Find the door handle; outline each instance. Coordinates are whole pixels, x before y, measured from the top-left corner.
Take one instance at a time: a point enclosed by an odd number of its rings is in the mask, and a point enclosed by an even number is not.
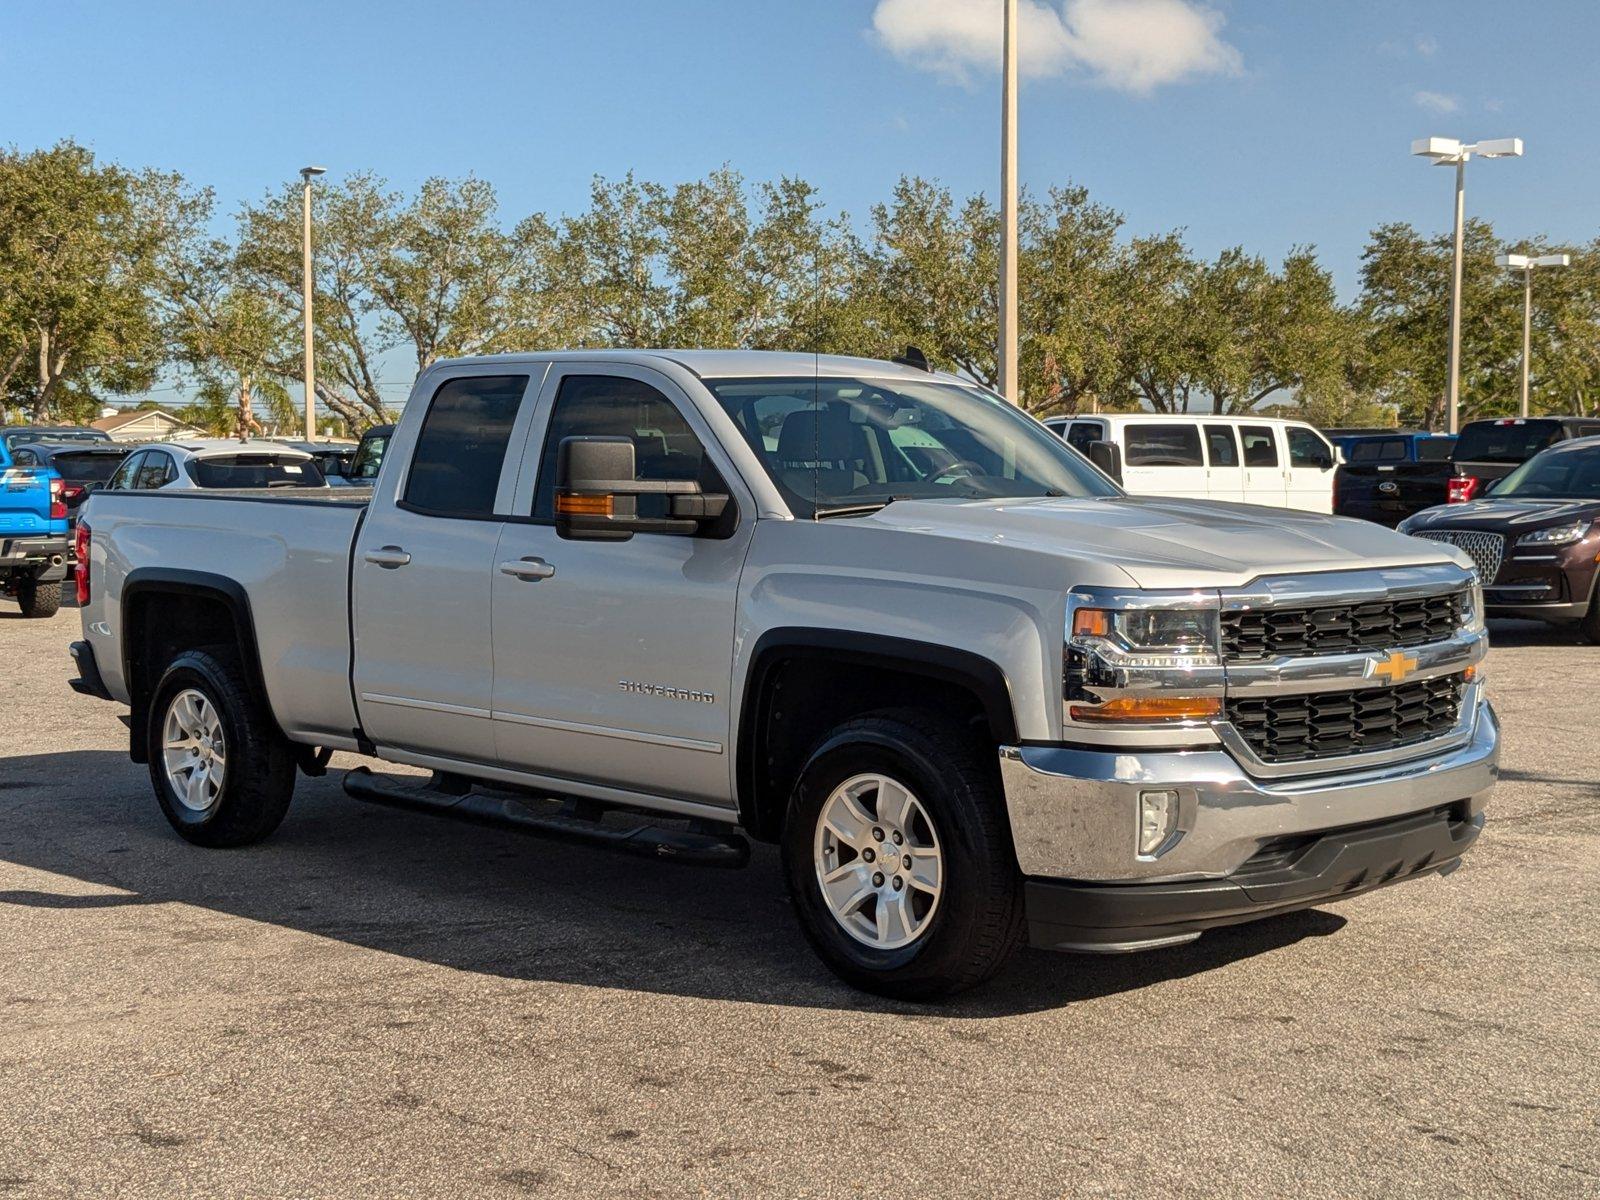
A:
[[[374,564],[387,569],[394,569],[408,564],[411,560],[411,556],[400,547],[389,545],[376,550],[367,551],[364,556],[366,562]]]
[[[538,557],[526,557],[522,559],[506,561],[499,564],[499,569],[501,573],[529,581],[535,581],[552,577],[555,573],[555,567]]]

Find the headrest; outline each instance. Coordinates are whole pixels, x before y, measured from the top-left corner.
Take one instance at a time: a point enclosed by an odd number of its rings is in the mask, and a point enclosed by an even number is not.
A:
[[[842,405],[829,405],[821,407],[796,410],[785,417],[779,436],[776,456],[779,461],[805,463],[855,460],[865,457],[865,440],[861,427],[850,421],[848,408]]]

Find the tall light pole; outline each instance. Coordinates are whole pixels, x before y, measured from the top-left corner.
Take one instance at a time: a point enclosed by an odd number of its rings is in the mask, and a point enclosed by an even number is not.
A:
[[[306,166],[299,171],[303,181],[303,315],[305,436],[308,441],[316,440],[313,314],[312,227],[312,179],[325,173],[326,168],[318,166]]]
[[[1411,150],[1413,155],[1429,158],[1437,165],[1452,165],[1456,167],[1453,231],[1453,268],[1451,296],[1448,371],[1448,433],[1458,434],[1459,416],[1460,333],[1464,244],[1464,187],[1466,162],[1475,154],[1483,158],[1518,157],[1524,153],[1521,138],[1494,139],[1468,144],[1455,139],[1431,137],[1414,141]]]
[[[1521,382],[1520,415],[1526,419],[1530,414],[1530,372],[1532,289],[1534,270],[1542,268],[1562,268],[1570,265],[1570,255],[1564,253],[1535,256],[1516,254],[1501,254],[1495,258],[1496,265],[1505,269],[1522,272],[1524,285],[1524,312],[1521,363]]]
[[[1001,205],[1002,239],[999,286],[998,358],[1000,394],[1013,404],[1020,404],[1018,368],[1018,241],[1017,126],[1017,0],[1004,0],[1001,155]]]

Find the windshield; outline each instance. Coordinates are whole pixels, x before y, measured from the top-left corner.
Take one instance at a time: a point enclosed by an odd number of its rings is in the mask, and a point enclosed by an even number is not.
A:
[[[706,384],[743,433],[796,515],[810,517],[902,499],[1038,497],[1051,496],[1093,497],[1118,495],[1118,489],[1054,434],[989,393],[965,385],[931,380],[800,377],[708,380]]]
[[[1522,462],[1554,442],[1559,435],[1560,427],[1556,420],[1530,420],[1473,422],[1462,430],[1452,456],[1456,462]]]
[[[322,487],[326,481],[312,459],[296,456],[258,453],[220,456],[192,459],[187,465],[188,472],[196,484],[203,488]]]
[[[1541,454],[1527,461],[1500,482],[1493,490],[1493,498],[1498,499],[1508,497],[1600,500],[1600,443],[1582,448],[1556,450]]]

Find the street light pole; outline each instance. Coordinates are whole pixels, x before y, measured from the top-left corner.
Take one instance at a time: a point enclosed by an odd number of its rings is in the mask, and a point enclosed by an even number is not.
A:
[[[1002,237],[999,288],[999,391],[1004,398],[1014,405],[1020,404],[1018,368],[1018,197],[1017,170],[1017,0],[1004,0],[1001,154],[1001,207]]]
[[[1520,254],[1503,254],[1496,257],[1496,265],[1510,270],[1522,272],[1524,285],[1524,311],[1521,368],[1520,414],[1525,420],[1530,414],[1530,380],[1532,289],[1534,270],[1545,267],[1565,267],[1570,265],[1570,254],[1553,254],[1534,257]]]
[[[1456,160],[1456,179],[1454,205],[1452,282],[1449,315],[1448,381],[1447,390],[1448,418],[1448,433],[1455,436],[1459,431],[1459,400],[1461,316],[1463,287],[1464,233],[1464,201],[1465,167],[1468,156],[1464,151]]]
[[[1459,432],[1460,333],[1463,289],[1465,164],[1475,154],[1483,158],[1518,157],[1524,153],[1521,138],[1502,138],[1466,144],[1456,139],[1431,137],[1413,141],[1411,154],[1428,158],[1438,165],[1455,165],[1456,171],[1453,229],[1453,256],[1450,307],[1447,393],[1448,415],[1448,431],[1452,436]]]
[[[308,441],[316,440],[313,314],[312,229],[312,179],[325,173],[325,168],[317,166],[306,166],[300,172],[303,182],[303,261],[302,266],[304,369],[305,436]]]

